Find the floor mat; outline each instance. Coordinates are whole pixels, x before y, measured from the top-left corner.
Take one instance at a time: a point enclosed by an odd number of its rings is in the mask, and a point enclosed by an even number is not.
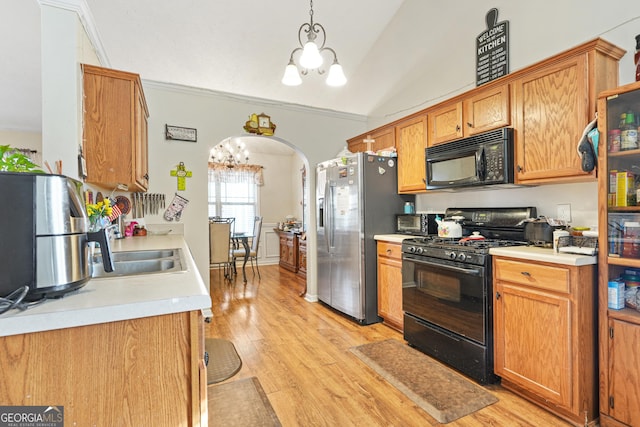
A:
[[[498,401],[498,399],[478,385],[426,355],[397,340],[390,339],[384,341],[353,347],[351,351],[386,380],[393,385],[438,421],[442,423],[447,423],[472,413],[482,408]]]
[[[280,427],[281,424],[260,383],[256,376],[245,379],[234,381],[208,387],[208,417],[210,426],[239,427],[256,427],[261,426]]]
[[[235,375],[241,369],[242,362],[232,342],[224,339],[212,338],[205,339],[205,350],[208,356],[207,371],[207,384],[213,384],[221,382]]]

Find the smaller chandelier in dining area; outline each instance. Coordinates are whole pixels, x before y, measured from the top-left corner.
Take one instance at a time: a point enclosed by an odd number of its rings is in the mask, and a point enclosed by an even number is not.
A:
[[[240,140],[231,140],[230,138],[212,148],[210,153],[212,162],[223,164],[230,168],[232,168],[243,163],[248,163],[249,157],[249,153],[244,142]]]
[[[326,80],[326,84],[330,86],[343,86],[347,80],[341,66],[338,61],[336,52],[332,48],[325,46],[326,39],[326,35],[324,27],[313,20],[313,0],[310,0],[310,21],[301,25],[298,32],[298,42],[300,46],[296,48],[292,51],[288,65],[286,66],[284,75],[282,79],[282,83],[289,86],[296,86],[302,83],[300,74],[307,75],[310,70],[316,70],[320,74],[324,74],[326,69],[322,68],[324,61],[323,54],[327,53],[331,55],[332,60]],[[298,60],[300,71],[293,57],[300,53]],[[302,41],[306,36],[306,41]]]

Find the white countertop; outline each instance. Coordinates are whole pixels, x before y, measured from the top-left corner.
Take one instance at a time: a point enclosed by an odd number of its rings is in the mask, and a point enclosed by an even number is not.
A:
[[[374,239],[378,241],[384,241],[396,243],[401,243],[404,239],[416,237],[416,236],[404,234],[385,234],[383,235],[374,235]]]
[[[585,265],[597,264],[597,256],[580,255],[564,253],[555,254],[553,249],[531,246],[514,246],[510,247],[502,247],[492,248],[488,251],[491,255],[511,257],[529,260],[568,265],[580,266]]]
[[[211,299],[189,249],[182,235],[170,235],[162,236],[153,235],[144,237],[133,237],[112,241],[112,252],[124,251],[181,248],[186,271],[91,279],[81,289],[69,293],[59,299],[52,299],[23,311],[12,310],[0,315],[0,336],[5,336],[88,325],[181,312],[206,309],[211,308]]]

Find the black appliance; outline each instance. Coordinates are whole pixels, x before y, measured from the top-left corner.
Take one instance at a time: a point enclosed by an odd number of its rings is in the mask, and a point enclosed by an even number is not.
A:
[[[445,214],[429,213],[417,213],[413,214],[396,214],[396,232],[401,234],[420,235],[424,235],[437,234],[438,225],[435,220],[436,216],[443,218]]]
[[[514,170],[513,166],[514,156],[514,133],[512,128],[503,128],[454,141],[425,148],[426,166],[426,189],[441,189],[467,187],[472,187],[501,184],[506,186],[514,184]]]
[[[457,369],[482,384],[497,382],[499,378],[493,373],[493,344],[492,265],[489,250],[493,247],[525,245],[523,219],[536,217],[536,209],[532,207],[519,208],[484,208],[480,209],[458,208],[447,208],[445,215],[449,217],[455,215],[462,216],[463,238],[443,238],[432,236],[405,239],[402,244],[402,277],[403,289],[402,302],[404,314],[404,339],[413,347]]]

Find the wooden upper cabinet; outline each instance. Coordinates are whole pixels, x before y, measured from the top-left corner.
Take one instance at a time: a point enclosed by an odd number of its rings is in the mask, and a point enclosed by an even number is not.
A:
[[[131,73],[88,65],[83,65],[83,153],[85,157],[87,173],[85,182],[112,189],[121,183],[128,186],[129,191],[146,191],[148,187],[148,155],[147,151],[148,135],[147,125],[148,111],[139,75]]]
[[[442,143],[461,138],[463,137],[462,116],[462,101],[447,103],[430,111],[428,116],[429,120],[430,136],[429,134],[428,145],[431,146]]]
[[[367,144],[364,140],[372,140],[371,145],[371,151],[377,152],[377,151],[396,146],[395,137],[395,126],[385,126],[387,127],[379,128],[366,134],[363,134],[356,137],[352,138],[347,141],[349,151],[354,152],[363,152],[367,151]]]
[[[425,155],[427,128],[427,122],[426,115],[420,115],[397,123],[395,127],[396,145],[398,160],[398,193],[409,193],[426,192],[426,170]]]
[[[509,84],[505,84],[485,90],[481,90],[464,100],[463,105],[463,125],[465,137],[511,125]]]
[[[461,99],[453,102],[447,102],[430,110],[428,114],[430,131],[428,145],[431,146],[484,132],[509,125],[511,121],[509,87],[508,83],[482,90],[475,91]]]
[[[576,148],[585,126],[595,118],[597,93],[617,86],[618,76],[618,62],[624,51],[600,39],[581,46],[574,52],[570,51],[544,63],[514,81],[513,86],[514,92],[516,143],[516,182],[527,184],[551,182],[555,183],[564,182],[591,181],[595,179],[595,171],[584,173]],[[601,138],[600,143],[606,146],[606,136]]]

